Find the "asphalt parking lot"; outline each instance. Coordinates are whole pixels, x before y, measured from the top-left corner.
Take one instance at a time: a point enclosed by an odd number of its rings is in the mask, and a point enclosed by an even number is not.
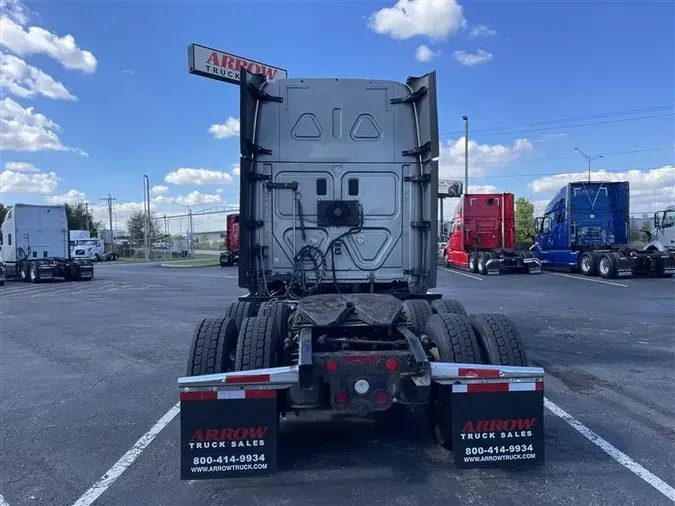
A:
[[[675,281],[671,279],[633,279],[609,282],[548,273],[536,276],[512,275],[484,278],[461,272],[440,270],[438,291],[462,301],[470,312],[498,311],[510,315],[520,328],[531,362],[546,369],[546,465],[531,471],[485,470],[457,471],[449,454],[432,443],[423,418],[399,409],[362,420],[305,415],[282,422],[280,473],[273,477],[215,481],[179,481],[179,425],[171,410],[177,400],[176,378],[183,374],[192,329],[198,319],[219,314],[242,292],[236,285],[236,268],[167,269],[156,264],[138,265],[107,264],[96,267],[96,278],[90,282],[31,285],[11,282],[0,290],[0,506],[43,505],[187,506],[192,505],[422,505],[475,504],[656,505],[673,503],[675,439]]]

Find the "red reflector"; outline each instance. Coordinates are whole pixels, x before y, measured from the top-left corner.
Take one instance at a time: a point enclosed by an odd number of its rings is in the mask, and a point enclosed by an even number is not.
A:
[[[270,382],[270,374],[259,374],[257,375],[250,375],[234,376],[230,376],[226,377],[225,383],[230,384],[258,383],[265,383]]]
[[[217,392],[209,391],[199,391],[195,392],[180,392],[180,401],[192,401],[213,400],[217,400]]]
[[[331,359],[327,361],[325,365],[325,369],[329,372],[335,372],[338,370],[339,366],[337,362],[337,361]]]
[[[391,358],[387,360],[386,359],[385,366],[389,371],[393,371],[397,370],[399,366],[399,362],[395,359]]]
[[[380,391],[374,394],[374,399],[377,404],[386,404],[388,403],[390,398],[389,397],[388,393]]]
[[[483,369],[463,368],[459,368],[458,372],[460,376],[468,376],[490,378],[498,378],[500,371],[497,369]]]
[[[379,362],[380,357],[375,355],[362,355],[358,356],[346,356],[342,358],[343,363],[356,364],[374,364]]]
[[[471,384],[467,385],[467,393],[486,392],[507,392],[510,390],[509,383],[487,383],[485,384]]]
[[[246,390],[245,397],[247,399],[264,399],[275,398],[277,394],[276,395],[276,390]]]
[[[343,392],[340,392],[335,395],[334,400],[335,404],[340,405],[345,405],[349,403],[350,401],[350,397],[347,393]]]
[[[537,391],[542,391],[544,390],[544,386],[543,382],[539,381],[540,382],[536,382],[535,387]]]

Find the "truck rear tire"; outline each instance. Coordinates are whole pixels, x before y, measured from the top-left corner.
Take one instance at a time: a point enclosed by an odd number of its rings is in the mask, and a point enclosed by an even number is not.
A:
[[[433,312],[431,307],[427,301],[422,299],[411,299],[403,301],[403,313],[406,319],[412,326],[413,331],[419,336],[424,333],[428,319],[432,316]]]
[[[487,267],[486,265],[489,258],[487,253],[485,252],[479,252],[477,256],[477,272],[481,275],[486,275],[487,273]]]
[[[473,273],[477,273],[478,272],[477,265],[478,260],[476,252],[472,252],[469,254],[468,263],[468,270]]]
[[[581,273],[586,276],[595,276],[597,273],[597,268],[598,264],[596,255],[592,252],[583,252],[579,259],[579,268]]]
[[[439,314],[460,314],[467,317],[467,312],[462,303],[454,299],[435,299],[430,304],[432,309],[434,313]]]
[[[245,318],[256,316],[257,309],[253,303],[249,301],[236,301],[231,303],[225,313],[225,317],[232,318],[236,324],[238,332],[241,328],[242,323]]]
[[[497,313],[472,314],[469,318],[471,324],[475,332],[484,357],[488,364],[516,366],[528,366],[528,360],[520,337],[513,322],[505,315]]]
[[[276,349],[278,348],[279,336],[278,329],[273,319],[266,317],[256,317],[248,317],[243,320],[238,336],[235,357],[235,371],[242,371],[274,367],[276,364]]]
[[[188,356],[187,369],[187,376],[194,376],[206,374],[214,374],[232,371],[234,366],[234,353],[237,345],[238,333],[234,320],[227,318],[209,318],[201,321],[195,328]]]
[[[432,359],[436,361],[462,363],[482,363],[482,359],[474,331],[468,318],[460,314],[436,314],[430,317],[427,322],[425,333],[437,351],[437,356],[431,351]],[[441,388],[433,383],[431,398],[429,406],[429,420],[439,444],[448,450],[452,450],[452,418],[451,393],[447,387]]]
[[[272,319],[277,327],[280,337],[280,344],[282,344],[287,335],[288,321],[290,314],[290,308],[285,304],[276,300],[272,300],[261,304],[257,314],[258,317],[267,317]],[[277,351],[281,351],[279,348]]]
[[[36,262],[32,262],[30,263],[29,272],[29,278],[30,282],[36,284],[41,282],[40,278],[38,266]]]
[[[598,271],[601,277],[607,279],[611,279],[616,278],[617,262],[614,254],[610,253],[606,253],[601,255],[598,262]]]

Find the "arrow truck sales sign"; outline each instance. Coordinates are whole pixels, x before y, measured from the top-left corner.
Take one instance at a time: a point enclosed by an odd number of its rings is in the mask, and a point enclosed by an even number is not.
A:
[[[189,44],[188,51],[189,73],[201,76],[223,81],[234,84],[239,84],[241,68],[245,68],[252,73],[263,74],[270,80],[287,78],[287,70],[275,67],[252,60],[207,47],[196,44]]]

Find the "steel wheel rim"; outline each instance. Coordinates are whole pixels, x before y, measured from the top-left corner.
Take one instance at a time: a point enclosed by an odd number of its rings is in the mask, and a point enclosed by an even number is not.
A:
[[[473,269],[475,264],[475,260],[473,256],[471,256],[469,260],[469,268],[472,269]]]
[[[600,270],[602,274],[608,274],[610,269],[608,257],[603,257],[600,262]]]
[[[484,259],[483,257],[479,257],[478,262],[478,267],[479,269],[483,269],[484,267]]]
[[[584,271],[590,271],[591,266],[590,264],[590,260],[589,256],[585,255],[582,259],[582,267]]]

